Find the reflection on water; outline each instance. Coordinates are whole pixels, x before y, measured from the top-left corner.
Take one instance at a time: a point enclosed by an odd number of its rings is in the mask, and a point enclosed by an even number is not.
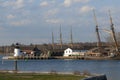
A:
[[[78,71],[83,72],[85,70],[89,71],[91,73],[106,74],[109,80],[119,80],[120,78],[120,61],[118,60],[18,60],[18,70],[25,71],[35,71],[50,72],[52,70],[54,70],[60,72],[71,72]],[[1,57],[0,55],[0,70],[14,70],[14,61],[12,60],[6,60],[2,62]]]

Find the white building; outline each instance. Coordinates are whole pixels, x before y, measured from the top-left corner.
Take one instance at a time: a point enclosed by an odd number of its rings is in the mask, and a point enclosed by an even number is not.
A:
[[[16,45],[14,49],[14,57],[18,57],[23,55],[23,52],[21,51],[18,43],[16,43]]]
[[[21,50],[19,48],[15,48],[14,51],[14,57],[18,57],[23,55],[23,51],[22,53]]]
[[[64,49],[64,56],[63,54],[64,57],[75,56],[84,56],[85,55],[85,51],[79,50],[73,50],[69,48],[68,47],[65,51]]]

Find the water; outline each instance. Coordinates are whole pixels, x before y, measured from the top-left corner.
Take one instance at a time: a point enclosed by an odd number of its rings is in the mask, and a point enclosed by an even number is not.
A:
[[[23,71],[34,71],[49,72],[52,70],[60,72],[68,72],[81,71],[79,72],[87,71],[91,73],[104,74],[106,74],[108,79],[109,80],[120,80],[120,61],[118,60],[19,60],[18,63],[18,70]],[[14,70],[14,61],[12,60],[6,60],[2,62],[1,57],[3,56],[0,56],[0,70]]]

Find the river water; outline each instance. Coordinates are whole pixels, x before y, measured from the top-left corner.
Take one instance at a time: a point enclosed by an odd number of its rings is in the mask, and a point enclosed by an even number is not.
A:
[[[78,71],[82,72],[87,71],[91,73],[104,74],[106,74],[108,79],[109,80],[120,80],[120,60],[62,60],[56,59],[53,59],[49,60],[18,60],[18,70],[21,71],[34,71],[49,72],[53,70],[55,71],[62,72],[71,72]],[[14,60],[4,60],[3,62],[2,57],[0,54],[0,70],[14,70]]]

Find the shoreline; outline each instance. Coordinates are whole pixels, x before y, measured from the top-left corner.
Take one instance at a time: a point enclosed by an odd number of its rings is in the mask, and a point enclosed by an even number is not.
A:
[[[57,59],[70,60],[120,60],[120,56],[116,57],[102,57],[88,56],[72,56],[68,57],[58,56],[46,57],[32,56],[29,57],[25,56],[20,57],[8,56],[4,56],[3,55],[2,60],[44,60]]]
[[[94,73],[84,72],[80,73],[79,71],[69,72],[60,72],[52,70],[50,72],[46,72],[36,71],[21,71],[17,70],[19,71],[11,70],[0,70],[0,73],[19,73],[17,74],[21,73],[32,74],[32,73],[37,74],[56,74],[67,75],[71,75],[84,76],[88,77],[92,76],[96,76],[103,75],[105,74],[98,74]]]
[[[83,74],[76,72],[77,73],[73,72],[55,72],[57,71],[46,72],[32,71],[21,71],[7,70],[3,70],[1,71],[0,69],[0,73],[4,74],[2,73],[6,74],[4,73],[9,74],[24,74],[28,76],[29,75],[35,76],[36,75],[59,75],[70,76],[74,76],[78,77],[79,76],[84,78],[81,80],[107,80],[107,78],[105,74],[94,74],[96,73],[92,74],[87,74],[81,73]]]

